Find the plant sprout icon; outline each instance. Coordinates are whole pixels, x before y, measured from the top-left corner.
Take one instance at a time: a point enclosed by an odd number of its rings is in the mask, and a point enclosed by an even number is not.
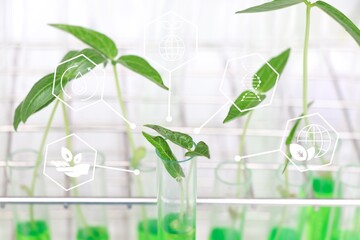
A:
[[[82,160],[82,153],[76,154],[78,155],[73,156],[73,154],[68,148],[64,147],[62,147],[61,151],[61,155],[64,161],[54,161],[50,162],[56,167],[57,172],[62,172],[69,177],[73,178],[77,178],[83,175],[87,175],[89,173],[90,165],[88,164],[79,164]]]
[[[244,69],[246,73],[243,77],[241,82],[244,87],[247,91],[242,98],[241,101],[251,101],[255,99],[256,101],[256,99],[260,102],[262,101],[260,97],[256,91],[260,87],[261,83],[261,80],[257,73],[253,74],[253,73],[251,70],[257,69],[255,67],[251,68],[252,67],[247,67],[243,66],[243,70]]]
[[[319,158],[323,156],[330,150],[331,142],[331,138],[330,134],[328,130],[322,126],[317,124],[309,124],[302,129],[299,133],[297,137],[297,144],[290,144],[290,152],[292,156],[295,160],[302,161],[309,161],[313,159]]]

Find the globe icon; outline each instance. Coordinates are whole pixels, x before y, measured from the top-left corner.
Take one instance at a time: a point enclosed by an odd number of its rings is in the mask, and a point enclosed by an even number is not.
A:
[[[326,128],[320,125],[316,124],[310,124],[302,128],[297,137],[297,143],[301,145],[307,149],[314,147],[315,149],[315,154],[314,158],[318,158],[323,156],[330,150],[331,142],[331,138],[330,134]]]
[[[185,45],[184,41],[180,38],[174,35],[168,35],[160,42],[159,46],[159,50],[160,54],[165,60],[170,61],[175,61],[183,57],[185,50]]]

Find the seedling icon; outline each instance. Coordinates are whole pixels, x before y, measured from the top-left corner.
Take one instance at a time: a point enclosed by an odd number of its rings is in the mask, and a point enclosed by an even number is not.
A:
[[[61,147],[61,155],[63,159],[63,161],[52,161],[52,166],[53,164],[58,172],[62,172],[69,177],[73,178],[77,178],[83,175],[87,175],[89,173],[90,165],[88,164],[80,164],[82,159],[82,153],[78,153],[74,157],[72,151],[65,147]]]

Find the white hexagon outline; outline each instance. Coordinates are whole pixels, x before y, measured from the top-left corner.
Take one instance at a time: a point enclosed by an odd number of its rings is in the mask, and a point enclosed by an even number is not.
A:
[[[280,151],[283,155],[285,157],[301,172],[305,172],[315,170],[328,166],[332,164],[336,149],[338,144],[339,138],[339,134],[325,118],[319,113],[312,113],[314,114],[310,114],[290,119],[287,121],[282,140],[280,146]],[[336,137],[335,143],[334,145],[329,163],[324,164],[309,168],[304,169],[300,169],[294,161],[286,155],[282,149],[285,143],[287,136],[286,132],[291,122],[295,121],[299,119],[307,118],[317,116],[335,133]]]
[[[105,71],[101,68],[97,69],[100,70],[103,74],[103,76],[101,78],[102,82],[100,98],[97,100],[93,102],[83,106],[79,108],[75,108],[73,107],[54,93],[56,80],[56,75],[58,67],[63,64],[74,60],[80,57],[83,57],[90,62],[95,66],[91,71],[96,71],[94,70],[98,65],[90,59],[84,54],[80,54],[76,56],[60,63],[57,65],[55,69],[53,82],[52,89],[52,95],[68,107],[72,110],[72,111],[77,112],[86,108],[94,105],[102,101],[103,101],[104,90],[105,76]]]
[[[95,175],[97,156],[98,151],[90,145],[84,140],[76,134],[75,133],[71,133],[73,134],[68,135],[57,140],[51,142],[47,144],[46,148],[45,157],[44,161],[43,174],[53,182],[61,188],[66,191],[69,191],[73,189],[81,186],[94,180],[95,176]],[[91,179],[77,185],[73,186],[69,188],[66,188],[59,183],[48,174],[46,172],[47,161],[48,151],[49,146],[55,143],[60,142],[70,137],[75,137],[80,141],[90,148],[90,149],[94,151],[95,155],[94,164]]]
[[[271,105],[277,88],[278,82],[280,75],[262,55],[258,53],[253,53],[251,54],[245,55],[240,57],[236,57],[228,59],[224,70],[221,82],[219,88],[219,90],[224,97],[227,98],[230,103],[234,106],[241,112],[243,112],[251,110],[258,109]],[[261,59],[262,59],[264,63],[268,65],[274,72],[277,76],[275,84],[273,88],[273,91],[271,95],[270,100],[268,103],[264,103],[264,105],[262,102],[258,105],[254,107],[241,110],[230,97],[228,97],[221,87],[223,87],[227,71],[228,68],[230,63],[237,60],[247,58],[251,56],[257,56]]]
[[[172,72],[180,68],[197,57],[198,49],[198,26],[173,11],[169,11],[164,14],[154,19],[146,24],[145,24],[143,32],[144,37],[143,35],[144,42],[143,40],[144,56],[146,57],[151,61],[165,70],[169,72]],[[157,61],[153,59],[148,55],[146,53],[146,30],[148,26],[160,20],[166,16],[171,14],[174,15],[181,19],[185,22],[192,26],[195,30],[195,52],[194,56],[180,64],[180,65],[176,67],[171,70],[164,66],[163,66]]]

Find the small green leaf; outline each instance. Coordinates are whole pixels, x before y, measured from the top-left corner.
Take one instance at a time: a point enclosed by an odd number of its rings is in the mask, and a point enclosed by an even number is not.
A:
[[[143,136],[149,141],[149,143],[153,145],[157,151],[157,153],[161,159],[166,169],[171,176],[178,181],[181,181],[181,178],[185,177],[184,173],[181,167],[165,139],[160,136],[152,136],[144,132],[142,132]]]
[[[21,108],[18,109],[18,115],[15,111],[14,126],[18,127],[18,118],[20,113],[21,121],[25,123],[30,116],[35,113],[39,111],[51,103],[55,98],[52,93],[54,80],[54,72],[45,76],[37,82],[33,86],[30,91],[21,104]],[[54,95],[59,95],[61,92],[61,76],[62,78],[62,86],[64,87],[70,81],[76,78],[76,76],[79,72],[83,75],[89,72],[89,69],[96,67],[90,62],[84,58],[81,57],[60,65],[57,69],[54,90]],[[95,50],[91,49],[85,49],[76,53],[79,55],[84,55],[91,60],[96,64],[100,64],[107,60],[99,53]],[[65,56],[70,57],[74,56],[74,52],[72,50],[71,54],[69,53]],[[68,70],[71,66],[71,70]]]
[[[18,127],[21,122],[21,113],[22,103],[24,102],[21,102],[18,106],[15,111],[13,123],[13,128],[14,126],[15,131],[17,131]]]
[[[274,87],[276,83],[278,78],[277,74],[281,75],[287,63],[290,53],[290,49],[288,49],[283,52],[277,56],[273,58],[268,61],[269,65],[265,64],[260,68],[256,74],[256,75],[261,81],[261,82],[258,87],[257,85],[258,83],[254,81],[253,84],[254,89],[255,89],[260,92],[266,92],[270,90]],[[275,69],[276,73],[274,71]]]
[[[70,25],[64,24],[49,24],[49,25],[69,33],[71,34],[86,44],[104,54],[104,55],[110,59],[114,59],[117,56],[118,52],[117,48],[115,44],[112,39],[111,39],[107,36],[99,32],[86,28],[79,26]]]
[[[318,1],[313,4],[318,7],[326,13],[335,20],[343,27],[344,27],[347,32],[352,36],[359,46],[360,44],[360,31],[358,27],[345,15],[337,9],[329,4],[325,2],[321,1]]]
[[[255,93],[252,92],[248,90],[240,94],[240,96],[234,101],[235,105],[239,107],[238,108],[233,105],[231,106],[227,115],[223,122],[224,123],[226,123],[235,119],[243,116],[250,112],[251,110],[244,111],[240,112],[239,109],[250,109],[255,107],[258,105],[265,99],[266,95],[262,94],[259,93],[258,95],[260,99],[260,101],[255,97]],[[243,99],[246,94],[250,94],[254,95],[254,98],[246,98],[244,101]]]
[[[142,146],[137,148],[136,148],[134,152],[134,154],[130,162],[132,167],[132,168],[137,169],[139,166],[140,161],[144,158],[145,158],[146,154],[146,148]]]
[[[209,148],[208,148],[207,144],[202,141],[200,141],[196,146],[194,150],[186,153],[185,156],[190,157],[201,156],[205,157],[210,158]]]
[[[162,79],[159,73],[144,59],[138,56],[132,55],[125,55],[120,57],[120,58],[116,61],[125,67],[143,76],[162,88],[166,90],[170,90],[164,84]]]
[[[31,196],[32,194],[32,192],[28,186],[24,185],[20,185],[20,189],[24,191],[25,192],[27,196]]]
[[[237,13],[254,13],[261,12],[272,11],[284,8],[298,4],[303,2],[303,0],[277,0],[269,2],[257,6],[251,7],[247,9],[236,12]]]
[[[163,127],[156,125],[146,124],[148,125],[143,125],[156,131],[166,139],[167,139],[174,143],[175,144],[180,146],[188,150],[192,148],[194,144],[192,137],[186,134],[180,132],[172,131]]]

